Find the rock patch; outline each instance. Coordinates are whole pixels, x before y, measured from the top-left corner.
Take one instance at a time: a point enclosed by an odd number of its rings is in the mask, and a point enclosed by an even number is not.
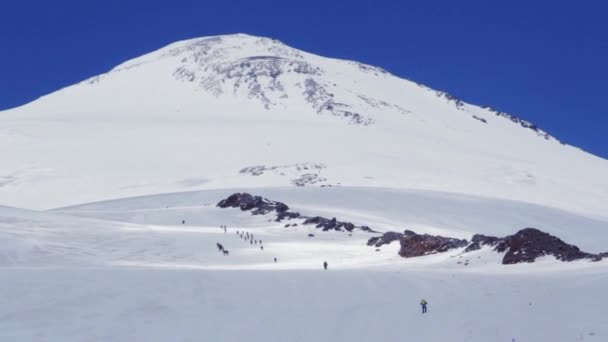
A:
[[[359,230],[367,232],[376,232],[366,226],[358,226],[350,222],[340,221],[335,218],[330,219],[319,216],[310,217],[304,216],[297,212],[290,211],[288,206],[284,203],[267,199],[260,196],[255,196],[248,193],[235,193],[220,202],[216,205],[221,208],[239,208],[243,211],[249,211],[254,215],[265,215],[271,213],[275,213],[275,221],[279,222],[283,220],[303,219],[302,225],[312,225],[325,231],[331,230],[352,232],[354,230]],[[298,224],[292,224],[290,225],[285,225],[285,227],[294,226]]]
[[[466,247],[462,254],[473,252],[480,249],[484,246],[491,246],[497,253],[505,253],[501,264],[531,263],[543,256],[552,256],[561,261],[566,262],[584,259],[592,261],[598,261],[608,256],[608,252],[598,254],[594,254],[581,251],[577,246],[569,244],[554,236],[534,228],[525,228],[512,235],[501,238],[479,234],[474,235],[470,241],[446,237],[425,234],[421,235],[408,230],[403,233],[393,232],[388,232],[378,237],[369,238],[367,245],[378,247],[399,240],[401,245],[399,255],[406,258],[414,257],[445,252],[449,250]]]
[[[445,252],[449,250],[464,247],[468,244],[468,240],[425,234],[417,234],[411,231],[405,231],[400,241],[401,249],[400,247],[399,255],[406,258],[414,257]]]

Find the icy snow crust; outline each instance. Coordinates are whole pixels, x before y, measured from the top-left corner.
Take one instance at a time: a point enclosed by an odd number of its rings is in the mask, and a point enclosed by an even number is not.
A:
[[[412,231],[470,239],[474,233],[502,236],[533,226],[593,253],[608,251],[608,162],[560,142],[531,124],[508,115],[477,107],[363,64],[319,57],[271,40],[242,34],[185,40],[127,62],[102,75],[61,90],[22,107],[0,113],[0,204],[0,242],[0,341],[316,341],[608,341],[608,318],[605,314],[608,261],[560,263],[548,257],[528,265],[500,265],[501,255],[487,248],[461,255],[462,250],[408,259],[398,257],[398,241],[378,248],[365,246],[372,233],[321,232],[313,227],[274,222],[272,216],[254,216],[236,209],[218,209],[215,204],[232,193],[244,191],[283,202],[302,214],[334,217],[381,231]],[[235,231],[252,233],[265,247],[242,240]],[[418,304],[423,297],[429,302],[429,314],[421,315]],[[217,242],[230,251],[229,257],[217,252]],[[323,261],[330,263],[327,271],[322,270]]]

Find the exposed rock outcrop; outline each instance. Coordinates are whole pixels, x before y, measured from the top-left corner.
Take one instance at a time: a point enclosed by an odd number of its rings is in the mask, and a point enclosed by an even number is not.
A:
[[[420,235],[406,230],[400,240],[401,247],[399,253],[400,256],[407,258],[445,252],[452,249],[465,247],[468,243],[467,240],[424,234]]]
[[[216,205],[221,208],[239,208],[244,211],[250,211],[254,215],[264,215],[272,212],[276,213],[276,221],[280,221],[284,219],[292,219],[301,217],[299,213],[289,211],[289,207],[284,203],[267,199],[260,196],[256,196],[246,193],[236,193],[221,201]]]
[[[448,237],[436,236],[426,234],[420,235],[408,230],[403,233],[393,232],[387,232],[381,236],[370,238],[367,243],[370,246],[379,247],[399,239],[401,246],[399,255],[407,258],[439,253],[453,249],[466,247],[462,253],[469,253],[480,249],[484,246],[489,246],[499,253],[505,253],[501,264],[530,263],[543,256],[553,256],[558,260],[566,262],[583,259],[595,261],[608,257],[608,253],[593,254],[581,251],[577,246],[571,245],[554,236],[534,228],[525,228],[512,235],[501,238],[479,234],[474,235],[471,241],[462,240]]]
[[[339,221],[335,218],[330,219],[318,216],[308,218],[302,223],[305,225],[313,224],[324,231],[334,230],[337,231],[346,231],[351,232],[356,229],[369,232],[375,232],[366,226],[357,226],[350,222]]]
[[[495,250],[498,252],[506,252],[502,262],[504,264],[513,264],[525,262],[533,262],[541,256],[550,255],[561,261],[572,261],[581,259],[600,260],[601,256],[583,252],[576,246],[568,244],[556,237],[534,228],[525,228],[512,235],[502,238],[496,245]]]
[[[368,246],[371,246],[380,247],[384,245],[392,243],[392,242],[400,240],[404,235],[403,233],[394,232],[390,231],[385,233],[381,236],[375,237],[370,238],[367,243]]]
[[[305,219],[301,224],[308,225],[314,225],[324,231],[334,230],[352,232],[354,229],[369,232],[376,232],[366,226],[358,226],[350,222],[339,221],[335,218],[330,219],[318,216],[313,217],[303,216],[297,212],[290,211],[288,206],[284,203],[267,199],[260,196],[255,196],[248,193],[236,193],[221,201],[216,205],[221,208],[239,208],[244,211],[250,211],[254,215],[265,215],[271,213],[275,213],[275,221],[281,221],[285,219]]]
[[[469,252],[481,249],[481,247],[486,245],[491,246],[496,246],[500,240],[500,238],[491,236],[488,236],[480,234],[475,234],[472,238],[472,240],[465,250],[465,252]]]
[[[421,256],[445,252],[454,249],[466,247],[462,253],[467,253],[478,250],[485,246],[493,247],[493,250],[499,253],[504,253],[502,264],[530,263],[543,256],[553,256],[558,260],[566,262],[584,259],[598,261],[604,258],[608,258],[608,252],[596,254],[581,251],[577,246],[569,244],[554,236],[534,228],[525,228],[514,234],[502,238],[477,234],[473,236],[471,242],[462,239],[424,234],[418,234],[407,229],[403,233],[395,232],[387,232],[380,236],[370,238],[366,245],[378,247],[398,240],[400,244],[399,255],[406,258]],[[239,208],[244,211],[249,211],[254,215],[275,214],[275,221],[302,219],[304,225],[313,225],[317,228],[327,231],[333,230],[351,232],[355,230],[370,232],[376,232],[367,226],[358,226],[350,222],[340,221],[335,218],[327,218],[319,216],[309,217],[290,211],[288,206],[284,203],[245,193],[235,193],[216,204],[221,208]],[[285,227],[295,226],[287,224]]]
[[[505,253],[501,264],[530,263],[543,256],[552,256],[561,261],[571,261],[583,259],[588,259],[594,261],[601,260],[604,255],[600,254],[593,254],[581,251],[577,246],[571,245],[554,236],[534,228],[525,228],[512,235],[501,238],[482,235],[474,235],[472,241],[464,252],[468,252],[480,249],[483,245],[494,246],[495,251],[501,253]]]

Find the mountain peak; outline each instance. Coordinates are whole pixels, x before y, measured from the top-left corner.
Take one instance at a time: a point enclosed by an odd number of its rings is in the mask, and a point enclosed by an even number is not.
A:
[[[293,48],[273,39],[242,34],[185,39],[124,63],[108,72],[48,95],[30,104],[1,114],[9,131],[0,134],[4,147],[1,154],[14,156],[14,160],[4,159],[0,175],[0,199],[21,198],[29,204],[39,191],[50,193],[65,192],[59,205],[111,197],[136,195],[196,188],[237,188],[263,186],[367,186],[432,190],[527,201],[576,211],[605,212],[606,174],[607,166],[605,162],[557,142],[535,125],[510,115],[466,103],[450,95],[395,76],[379,68],[357,62],[323,57]],[[119,172],[110,176],[99,172],[106,165],[128,165],[129,173]],[[62,182],[68,179],[75,184],[68,193]],[[73,157],[67,167],[62,150]],[[40,123],[34,130],[30,125],[31,121]],[[42,195],[40,205],[49,206]]]

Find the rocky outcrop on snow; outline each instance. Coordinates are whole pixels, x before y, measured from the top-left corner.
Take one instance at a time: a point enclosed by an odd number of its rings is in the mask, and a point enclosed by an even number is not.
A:
[[[346,231],[351,232],[356,229],[368,232],[376,232],[366,226],[357,226],[350,222],[339,221],[335,218],[330,219],[318,216],[308,218],[302,223],[305,225],[314,224],[318,228],[322,229],[324,231],[334,230],[337,231]]]
[[[285,219],[295,219],[297,218],[305,220],[301,224],[308,225],[312,225],[325,231],[331,230],[352,232],[354,230],[359,230],[369,232],[376,232],[366,226],[358,226],[350,222],[339,221],[335,218],[328,219],[328,218],[317,216],[312,217],[304,216],[297,212],[290,211],[288,206],[284,203],[267,199],[260,196],[255,196],[248,193],[235,193],[220,202],[216,205],[221,208],[239,208],[244,211],[250,211],[254,215],[265,215],[271,213],[275,213],[275,221],[281,221]]]
[[[392,243],[392,242],[400,240],[404,235],[403,233],[393,232],[394,231],[390,231],[385,233],[381,236],[375,237],[370,238],[367,243],[368,246],[380,247],[384,245]]]
[[[289,47],[278,41],[267,38],[242,35],[233,36],[211,37],[192,40],[189,44],[169,50],[168,55],[181,57],[178,66],[172,75],[179,81],[198,84],[201,89],[217,97],[230,94],[258,101],[267,109],[284,106],[290,97],[298,97],[307,102],[317,114],[330,115],[344,119],[350,123],[365,126],[374,124],[375,120],[354,109],[358,107],[336,93],[336,84],[328,79],[326,70],[303,52]],[[359,63],[358,68],[365,67]],[[371,69],[375,67],[365,66]]]
[[[493,113],[497,116],[506,118],[513,122],[513,123],[518,124],[522,127],[534,131],[537,135],[546,139],[547,140],[555,139],[555,138],[540,128],[535,124],[520,118],[514,115],[499,111],[487,106],[483,108],[488,110]]]
[[[399,253],[400,256],[407,258],[445,252],[453,249],[465,247],[468,243],[468,240],[425,234],[420,235],[406,229],[400,241],[401,247]]]
[[[283,177],[289,177],[291,184],[301,187],[313,185],[328,186],[326,177],[321,176],[321,172],[327,167],[323,164],[309,163],[300,163],[291,165],[269,166],[259,165],[246,167],[240,170],[239,173],[244,175],[259,176],[270,174]]]
[[[491,236],[488,236],[480,234],[475,234],[472,238],[472,240],[465,250],[465,252],[469,252],[481,249],[481,247],[487,245],[492,246],[496,246],[500,240],[500,238]]]
[[[477,234],[473,236],[470,242],[464,239],[425,234],[418,234],[407,229],[403,233],[395,232],[387,232],[380,236],[370,238],[367,243],[368,246],[380,247],[395,241],[400,241],[399,255],[408,258],[440,253],[459,248],[464,248],[463,253],[469,253],[480,249],[485,246],[492,247],[495,252],[504,253],[502,264],[532,263],[542,256],[553,256],[558,260],[566,262],[583,259],[598,261],[608,256],[608,252],[598,254],[594,254],[581,251],[577,246],[569,244],[554,236],[534,228],[525,228],[513,234],[502,238]],[[350,232],[357,230],[368,232],[376,232],[367,226],[358,226],[350,222],[340,221],[335,218],[329,218],[318,216],[304,216],[297,212],[290,211],[288,206],[284,203],[245,193],[234,193],[216,205],[221,208],[239,208],[244,211],[249,211],[254,215],[263,215],[274,213],[276,221],[296,219],[302,219],[304,225],[312,225],[324,231],[341,231]]]
[[[543,256],[552,256],[561,261],[567,262],[576,260],[587,259],[591,261],[598,261],[604,258],[608,257],[608,253],[593,254],[581,251],[577,246],[569,244],[554,236],[534,228],[525,228],[512,235],[501,238],[479,234],[474,235],[470,241],[453,238],[425,234],[421,235],[408,230],[403,233],[393,232],[388,232],[380,236],[368,239],[367,245],[378,247],[399,240],[401,245],[399,255],[408,258],[445,252],[454,249],[465,247],[463,254],[469,253],[480,249],[485,246],[493,247],[494,252],[504,253],[502,264],[530,263]]]
[[[525,228],[512,235],[501,238],[479,235],[475,235],[472,242],[465,251],[472,251],[480,248],[484,245],[493,246],[495,251],[501,253],[505,253],[502,262],[504,264],[530,263],[543,256],[552,256],[561,261],[571,261],[583,259],[588,259],[594,261],[602,260],[602,255],[583,252],[576,246],[568,244],[554,236],[534,228]]]
[[[276,215],[276,221],[280,221],[284,219],[292,219],[300,217],[300,214],[296,212],[290,212],[288,206],[284,203],[267,199],[260,196],[256,196],[246,193],[236,193],[221,201],[216,205],[221,208],[239,208],[243,211],[250,211],[254,215],[263,215],[274,212]]]

